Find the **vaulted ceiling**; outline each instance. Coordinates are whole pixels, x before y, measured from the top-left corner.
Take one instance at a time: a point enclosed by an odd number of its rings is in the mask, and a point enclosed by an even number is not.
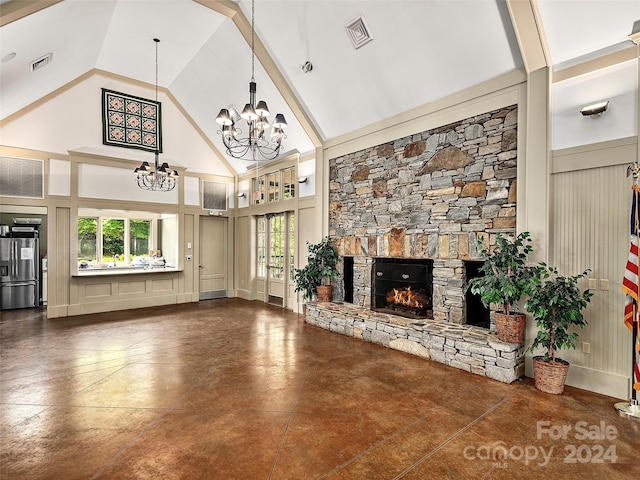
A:
[[[284,113],[289,124],[284,150],[308,153],[321,143],[523,67],[524,61],[506,0],[255,0],[257,98],[267,100],[271,111]],[[251,77],[251,0],[84,0],[44,1],[0,0],[0,119],[6,119],[94,68],[153,85],[155,81],[155,38],[159,38],[159,86],[166,88],[220,152],[224,152],[214,118],[221,108],[233,104],[240,108],[249,100],[248,83]],[[634,22],[640,18],[640,2],[633,0],[509,0],[531,3],[548,64],[558,68],[627,46]],[[362,16],[373,40],[357,49],[353,46],[345,25]],[[47,66],[31,73],[29,63],[49,53],[54,55]],[[226,158],[234,170],[244,173],[247,163]],[[310,61],[314,69],[305,73],[301,66]]]

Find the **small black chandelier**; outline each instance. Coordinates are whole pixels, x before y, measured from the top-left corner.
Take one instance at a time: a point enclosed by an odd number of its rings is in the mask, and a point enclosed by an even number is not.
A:
[[[283,114],[279,113],[275,116],[270,135],[270,139],[266,138],[265,133],[270,126],[267,119],[270,114],[266,102],[261,100],[256,105],[256,84],[254,76],[255,54],[254,0],[252,0],[251,25],[251,48],[252,52],[251,75],[251,80],[249,84],[250,100],[239,115],[233,106],[221,109],[215,121],[223,127],[217,133],[221,135],[227,154],[236,159],[255,161],[266,161],[275,159],[279,154],[282,140],[287,137],[284,133],[287,123]],[[242,119],[247,122],[248,132],[247,137],[240,137],[243,131],[236,126],[236,122]]]
[[[133,171],[139,188],[152,191],[170,191],[174,189],[178,179],[179,174],[176,170],[172,170],[166,162],[160,164],[159,157],[159,152],[157,148],[154,153],[155,159],[155,168],[152,170],[148,162],[144,161],[140,166]],[[158,100],[158,47],[159,39],[154,38],[155,46],[155,64],[156,68],[155,75],[155,100],[157,106]]]

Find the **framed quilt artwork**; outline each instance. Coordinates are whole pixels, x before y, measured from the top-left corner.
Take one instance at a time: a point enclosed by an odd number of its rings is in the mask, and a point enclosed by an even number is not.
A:
[[[102,88],[103,144],[108,145],[145,150],[162,152],[161,124],[161,103],[155,101],[117,92]]]

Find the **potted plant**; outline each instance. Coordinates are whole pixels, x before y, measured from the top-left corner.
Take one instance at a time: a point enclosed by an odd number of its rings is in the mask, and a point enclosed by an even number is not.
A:
[[[473,294],[479,295],[483,304],[489,309],[491,304],[496,304],[502,306],[502,311],[495,313],[497,335],[499,339],[506,342],[524,344],[525,315],[518,312],[517,304],[524,295],[528,294],[535,271],[533,267],[527,264],[527,256],[533,251],[529,232],[522,232],[514,238],[504,236],[498,232],[495,247],[491,250],[479,241],[480,253],[485,262],[479,269],[482,276],[472,279],[468,286]]]
[[[316,294],[319,302],[327,302],[331,301],[332,290],[331,281],[335,278],[338,273],[337,266],[338,258],[338,254],[331,244],[329,237],[325,237],[321,242],[314,244],[307,242],[308,254],[307,265],[303,268],[294,270],[293,280],[296,284],[296,291],[302,291],[304,299],[311,300]]]
[[[587,276],[589,269],[575,276],[563,276],[559,274],[556,268],[540,263],[537,269],[538,273],[531,281],[532,289],[525,306],[527,310],[535,318],[539,331],[530,348],[532,352],[538,347],[544,347],[544,355],[533,357],[535,388],[548,393],[557,394],[562,394],[569,367],[569,362],[556,357],[557,351],[564,348],[575,348],[575,344],[578,338],[578,332],[570,332],[571,327],[583,327],[587,323],[584,318],[582,312],[589,302],[593,294],[588,290],[581,291],[577,284],[580,279]]]
[[[292,278],[296,286],[295,289],[296,292],[301,292],[304,302],[313,300],[317,294],[317,283],[316,279],[317,277],[312,270],[312,265],[308,264],[301,269],[295,269]],[[307,305],[303,305],[304,308]]]

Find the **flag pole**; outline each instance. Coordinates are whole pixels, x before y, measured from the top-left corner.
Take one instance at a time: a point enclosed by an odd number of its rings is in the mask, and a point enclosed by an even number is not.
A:
[[[639,321],[638,302],[634,300],[633,304],[632,337],[631,390],[631,397],[629,402],[619,402],[614,405],[620,415],[640,419],[640,406],[637,396],[637,385],[640,389],[640,380],[637,350],[638,350],[638,323]],[[640,223],[638,210],[640,206],[638,203],[639,197],[638,193],[640,189],[638,185],[638,180],[640,176],[640,164],[637,161],[628,167],[626,176],[633,175],[633,184],[632,188],[633,194],[633,201],[632,206],[634,218],[634,230],[636,235],[640,234],[639,227]],[[636,281],[636,299],[640,299],[640,281]]]

